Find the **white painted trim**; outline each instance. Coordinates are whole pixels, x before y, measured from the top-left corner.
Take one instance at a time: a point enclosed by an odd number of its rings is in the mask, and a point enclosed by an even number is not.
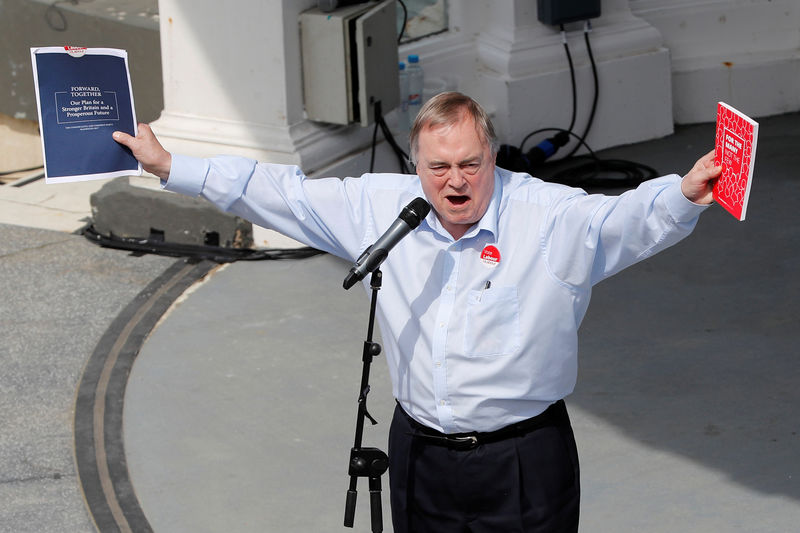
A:
[[[361,128],[357,126],[341,126],[305,121],[288,126],[278,126],[223,120],[211,117],[193,116],[165,112],[151,125],[167,150],[203,157],[224,153],[252,157],[261,161],[301,165],[309,173],[342,157],[342,145],[358,147],[367,146],[371,139],[371,128]]]

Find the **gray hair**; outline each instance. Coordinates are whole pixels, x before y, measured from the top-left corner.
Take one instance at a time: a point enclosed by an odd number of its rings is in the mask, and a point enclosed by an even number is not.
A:
[[[472,117],[478,131],[490,148],[492,156],[496,155],[499,148],[499,143],[494,128],[486,111],[473,98],[458,92],[444,92],[436,95],[423,105],[415,120],[410,133],[409,142],[411,163],[416,164],[419,145],[419,135],[424,128],[442,125],[451,125],[460,121],[464,113]]]

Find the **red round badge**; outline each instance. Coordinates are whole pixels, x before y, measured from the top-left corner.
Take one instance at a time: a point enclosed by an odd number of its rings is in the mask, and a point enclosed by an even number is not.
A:
[[[87,49],[86,47],[68,46],[64,46],[65,51],[71,56],[77,58],[82,57],[86,53]]]
[[[489,266],[496,267],[500,263],[501,257],[499,250],[495,246],[491,245],[487,245],[481,253],[481,261],[485,264]]]

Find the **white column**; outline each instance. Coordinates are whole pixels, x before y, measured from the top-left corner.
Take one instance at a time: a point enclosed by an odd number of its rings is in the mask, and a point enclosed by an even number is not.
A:
[[[224,153],[248,156],[263,161],[298,164],[309,173],[333,161],[357,145],[367,145],[371,133],[356,127],[334,126],[306,121],[303,113],[299,13],[318,4],[315,0],[241,0],[234,3],[221,3],[216,0],[159,0],[164,90],[164,111],[153,127],[168,150],[192,155],[207,156]]]
[[[495,0],[477,39],[477,52],[483,66],[476,87],[482,101],[496,101],[494,121],[501,139],[517,145],[528,132],[545,127],[568,128],[572,111],[571,88],[568,63],[559,29],[541,24],[537,18],[536,3],[528,0]],[[660,137],[672,133],[672,118],[669,55],[657,30],[632,14],[627,0],[603,0],[601,17],[593,20],[590,41],[597,66],[599,82],[599,100],[592,128],[587,139],[588,144],[595,149]],[[587,122],[593,96],[593,80],[581,23],[567,25],[567,38],[576,71],[578,111],[574,131],[582,135]]]

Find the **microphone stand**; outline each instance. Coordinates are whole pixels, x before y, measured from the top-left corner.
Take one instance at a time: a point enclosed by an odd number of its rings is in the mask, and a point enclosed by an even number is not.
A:
[[[376,269],[372,273],[370,283],[372,291],[367,337],[364,343],[362,359],[363,363],[361,382],[360,386],[354,444],[350,454],[349,467],[350,482],[347,494],[344,521],[344,527],[353,527],[357,495],[356,486],[359,477],[367,477],[369,481],[371,520],[372,533],[379,533],[383,531],[381,492],[381,482],[380,477],[388,468],[388,455],[377,448],[361,447],[364,427],[364,419],[368,418],[373,425],[378,423],[367,411],[367,396],[370,390],[369,381],[369,375],[372,359],[381,353],[381,345],[372,341],[378,290],[381,288],[382,276],[380,269]]]

